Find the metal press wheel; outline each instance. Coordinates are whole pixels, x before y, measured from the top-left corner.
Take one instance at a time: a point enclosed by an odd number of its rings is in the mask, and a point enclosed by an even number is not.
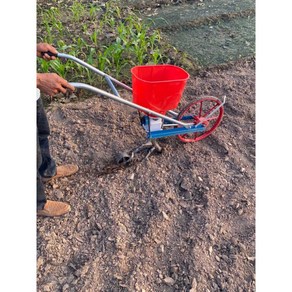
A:
[[[204,132],[186,133],[188,134],[178,135],[179,139],[184,142],[196,142],[201,140],[205,138],[211,134],[219,125],[223,117],[224,110],[222,105],[216,112],[214,112],[211,117],[207,117],[215,108],[219,107],[222,103],[220,100],[214,97],[202,97],[201,99],[190,103],[181,110],[177,118],[179,121],[183,120],[183,122],[197,124],[201,122],[206,129]]]

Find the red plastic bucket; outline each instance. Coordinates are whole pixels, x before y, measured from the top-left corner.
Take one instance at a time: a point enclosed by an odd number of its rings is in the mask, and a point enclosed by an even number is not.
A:
[[[141,106],[145,107],[161,114],[165,114],[168,110],[175,109],[178,105],[188,79],[189,75],[186,71],[179,67],[172,65],[147,65],[145,66],[136,66],[131,69],[132,77],[133,102]]]

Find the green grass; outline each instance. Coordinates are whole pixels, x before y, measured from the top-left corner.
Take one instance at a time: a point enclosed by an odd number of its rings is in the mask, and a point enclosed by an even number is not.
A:
[[[161,36],[159,31],[151,28],[144,22],[131,10],[127,7],[122,7],[120,1],[115,0],[111,0],[103,5],[105,6],[93,4],[87,5],[75,0],[70,4],[60,4],[55,0],[49,5],[37,5],[37,42],[46,42],[54,45],[59,52],[69,54],[81,59],[102,71],[124,82],[130,82],[130,70],[132,66],[151,63],[155,64],[168,62],[163,50],[171,48],[165,45],[162,49],[161,40]],[[64,62],[58,59],[53,61],[48,62],[42,59],[38,59],[38,72],[55,72],[71,82],[81,82],[90,83],[94,86],[101,86],[101,80],[96,74],[81,66],[71,61]]]

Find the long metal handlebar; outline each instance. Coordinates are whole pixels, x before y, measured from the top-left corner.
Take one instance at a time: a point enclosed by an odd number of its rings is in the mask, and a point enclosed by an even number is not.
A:
[[[129,91],[132,91],[132,88],[114,78],[101,71],[89,64],[71,55],[60,53],[58,53],[56,57],[69,59],[91,70],[101,76],[111,80],[112,81],[116,84],[120,86]]]
[[[175,119],[169,117],[158,113],[154,111],[131,102],[120,97],[100,89],[87,84],[82,83],[78,83],[72,82],[73,83],[69,83],[76,88],[85,89],[101,95],[105,96],[121,103],[127,105],[131,107],[148,113],[153,115],[164,119],[180,125],[184,127],[189,128],[195,124],[191,123],[184,123]]]

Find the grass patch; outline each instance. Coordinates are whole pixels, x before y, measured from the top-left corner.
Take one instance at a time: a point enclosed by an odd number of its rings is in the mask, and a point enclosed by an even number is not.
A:
[[[72,55],[79,58],[109,75],[121,81],[129,84],[131,82],[130,69],[134,66],[144,64],[161,64],[163,63],[182,64],[185,55],[179,52],[172,47],[168,45],[163,41],[159,30],[151,28],[148,24],[141,19],[128,7],[123,7],[120,1],[116,0],[111,0],[105,3],[84,3],[75,0],[65,4],[56,0],[48,4],[39,3],[37,6],[37,41],[51,43],[60,52]],[[82,82],[98,87],[103,86],[101,77],[87,69],[71,61],[62,62],[60,59],[48,62],[38,58],[38,72],[55,72],[69,81]]]

